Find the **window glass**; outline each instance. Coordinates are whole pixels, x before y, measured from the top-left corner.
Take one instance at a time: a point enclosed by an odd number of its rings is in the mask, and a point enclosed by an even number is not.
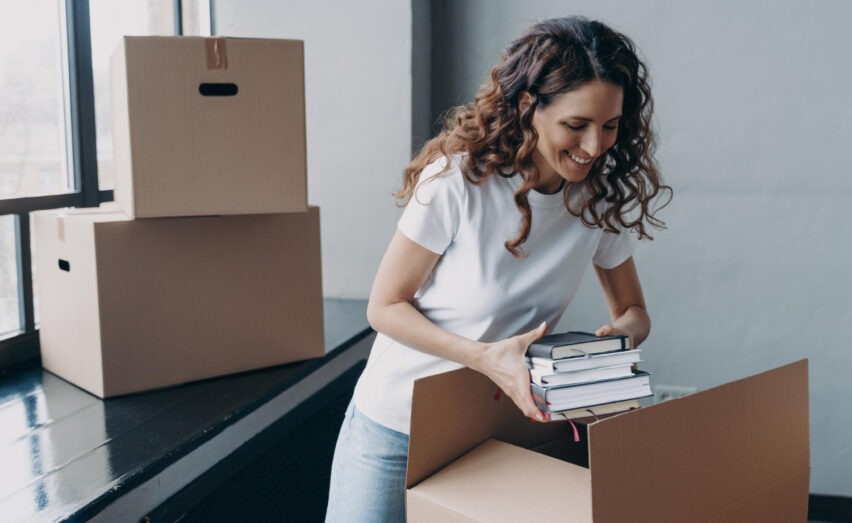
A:
[[[67,160],[67,89],[64,46],[61,10],[63,3],[56,0],[28,0],[24,9],[20,0],[0,0],[0,48],[0,198],[14,198],[72,191]]]
[[[31,231],[34,231],[33,224],[32,214],[29,214],[30,230],[30,246],[31,266],[31,270],[33,293],[34,325],[37,330],[39,326],[39,311],[38,307],[39,303],[38,294],[38,284],[37,286],[38,279],[36,257],[36,245],[34,236]]]
[[[17,265],[17,254],[16,221],[14,215],[0,216],[0,339],[10,337],[19,333],[22,327],[20,323],[19,294],[19,283]]]
[[[99,185],[101,190],[114,189],[114,170],[109,87],[109,58],[123,35],[175,35],[174,0],[123,0],[119,2],[112,0],[90,0],[90,21],[97,143]]]

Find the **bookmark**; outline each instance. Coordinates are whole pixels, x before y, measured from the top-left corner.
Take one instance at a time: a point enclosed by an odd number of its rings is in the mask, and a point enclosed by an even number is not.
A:
[[[571,419],[567,420],[571,425],[573,429],[574,435],[574,442],[578,442],[580,441],[580,437],[576,426],[573,422]]]

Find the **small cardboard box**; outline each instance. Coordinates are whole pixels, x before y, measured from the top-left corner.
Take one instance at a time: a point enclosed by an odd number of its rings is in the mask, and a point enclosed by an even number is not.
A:
[[[171,218],[132,220],[112,206],[33,212],[36,272],[38,283],[42,367],[102,398],[167,386],[257,368],[324,356],[319,209],[313,206],[307,213]]]
[[[757,375],[688,396],[601,419],[574,420],[582,439],[575,443],[569,422],[530,423],[509,399],[493,400],[495,385],[486,377],[467,368],[415,381],[406,485],[407,516],[410,523],[431,521],[546,522],[740,522],[802,522],[807,520],[809,472],[808,373],[806,359]]]
[[[303,42],[298,40],[228,38],[125,36],[110,59],[112,118],[116,175],[115,200],[127,214],[134,218],[228,214],[307,212],[307,200]]]

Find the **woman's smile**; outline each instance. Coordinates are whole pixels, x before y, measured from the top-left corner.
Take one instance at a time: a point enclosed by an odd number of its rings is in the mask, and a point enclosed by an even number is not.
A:
[[[576,167],[583,170],[588,169],[593,162],[593,158],[588,158],[584,159],[573,154],[569,151],[564,151],[569,158]]]

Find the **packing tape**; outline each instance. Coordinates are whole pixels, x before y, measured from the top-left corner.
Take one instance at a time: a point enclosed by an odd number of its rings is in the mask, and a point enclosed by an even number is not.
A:
[[[209,70],[220,69],[227,69],[227,52],[225,38],[223,37],[215,37],[211,38],[205,38],[205,42],[207,69]]]

